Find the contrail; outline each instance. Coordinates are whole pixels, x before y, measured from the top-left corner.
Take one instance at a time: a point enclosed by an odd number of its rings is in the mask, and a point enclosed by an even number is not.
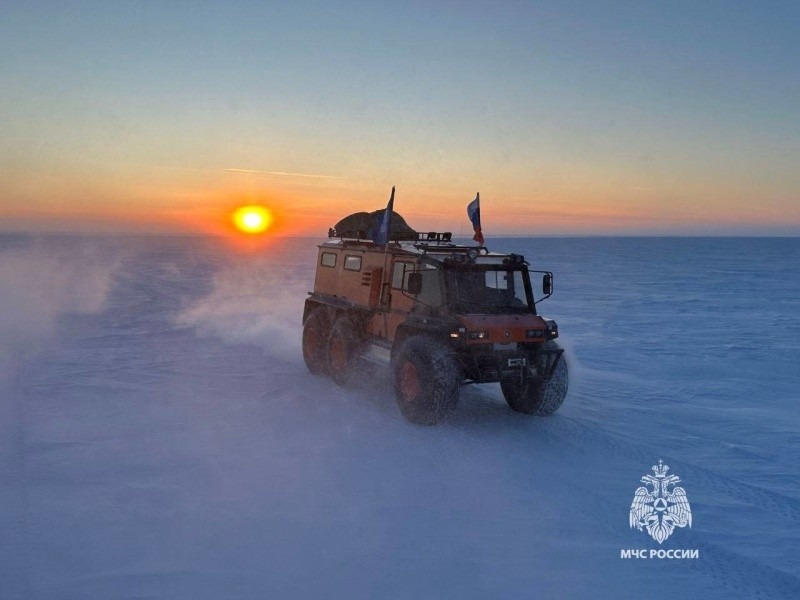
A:
[[[343,177],[326,175],[301,173],[287,172],[280,172],[260,170],[251,169],[227,168],[222,170],[228,172],[253,173],[259,173],[282,176],[286,176],[310,178],[329,179],[343,179]]]

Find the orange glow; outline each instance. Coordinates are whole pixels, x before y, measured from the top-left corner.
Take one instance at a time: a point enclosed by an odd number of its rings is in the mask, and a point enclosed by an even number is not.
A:
[[[259,234],[264,232],[271,226],[273,219],[271,212],[264,206],[250,205],[248,206],[243,206],[235,210],[232,216],[233,221],[237,229],[248,234]]]
[[[119,181],[79,170],[61,172],[33,180],[26,173],[0,169],[0,231],[41,231],[197,233],[219,237],[235,247],[265,249],[286,235],[324,238],[329,228],[349,212],[383,210],[392,181],[386,176],[354,180],[305,179],[300,183],[236,172],[191,172],[187,174],[130,171]],[[560,172],[542,180],[490,181],[481,184],[483,231],[489,237],[504,235],[600,235],[668,233],[679,235],[721,231],[780,230],[800,224],[800,208],[790,195],[777,194],[767,207],[758,203],[764,192],[755,184],[746,188],[730,182],[719,184],[699,178],[674,181],[623,173],[586,170],[579,175],[561,178]],[[471,237],[473,231],[464,211],[474,192],[451,183],[425,180],[404,182],[398,189],[395,209],[418,231],[451,231],[457,236]],[[269,217],[233,217],[251,206],[268,213]]]

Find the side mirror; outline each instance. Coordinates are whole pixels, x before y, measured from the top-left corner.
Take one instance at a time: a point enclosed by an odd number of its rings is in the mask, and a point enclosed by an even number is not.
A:
[[[542,290],[544,295],[547,296],[551,295],[553,290],[553,278],[551,273],[547,273],[543,276],[542,285]]]
[[[422,274],[418,272],[413,272],[408,275],[406,290],[409,294],[416,295],[420,293],[423,287]]]

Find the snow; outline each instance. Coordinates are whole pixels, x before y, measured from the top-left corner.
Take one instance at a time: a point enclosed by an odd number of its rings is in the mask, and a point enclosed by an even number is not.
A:
[[[2,235],[0,244],[0,598],[186,598],[329,597],[588,598],[619,597],[800,598],[800,384],[800,239],[652,238],[488,239],[490,248],[526,254],[534,266],[555,271],[556,295],[538,306],[543,314],[558,321],[571,370],[571,391],[559,414],[549,419],[512,414],[496,386],[467,386],[456,412],[438,427],[417,427],[402,420],[383,372],[356,389],[342,389],[304,369],[299,344],[303,300],[312,285],[317,239],[276,240],[257,251],[244,251],[208,237],[33,237]],[[628,509],[640,479],[660,458],[681,478],[693,511],[692,529],[677,529],[662,546],[628,525]],[[699,559],[621,560],[620,549],[699,549]]]

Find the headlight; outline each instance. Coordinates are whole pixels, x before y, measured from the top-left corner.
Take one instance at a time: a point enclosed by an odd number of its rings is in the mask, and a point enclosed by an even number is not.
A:
[[[489,336],[488,332],[484,331],[472,331],[470,332],[469,333],[469,338],[474,340],[475,339],[485,339]]]
[[[553,339],[557,338],[559,334],[558,331],[558,327],[557,323],[553,320],[545,320],[548,328],[548,336],[547,334],[548,339]]]
[[[545,331],[536,329],[528,329],[526,332],[526,338],[531,339],[540,339],[545,337]]]

